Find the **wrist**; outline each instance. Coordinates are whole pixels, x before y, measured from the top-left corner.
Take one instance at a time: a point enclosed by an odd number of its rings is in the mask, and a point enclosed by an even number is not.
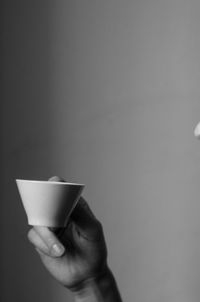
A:
[[[112,273],[108,267],[106,267],[103,271],[95,276],[92,277],[87,279],[78,286],[77,287],[72,289],[74,296],[76,302],[95,301],[106,301],[108,297],[112,296],[116,298],[114,300],[110,299],[108,300],[117,302],[122,300],[121,299],[119,295],[116,283]]]
[[[75,294],[73,295],[80,295],[86,291],[88,289],[92,287],[93,287],[93,285],[97,286],[101,286],[105,281],[110,279],[111,272],[110,271],[108,267],[106,266],[103,270],[99,272],[88,277],[79,283],[69,289]]]

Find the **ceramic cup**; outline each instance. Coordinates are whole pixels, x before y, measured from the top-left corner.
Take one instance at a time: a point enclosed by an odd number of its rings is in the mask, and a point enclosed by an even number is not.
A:
[[[26,180],[20,179],[16,179],[16,181],[19,192],[25,211],[27,215],[29,225],[37,225],[51,227],[65,227],[68,219],[72,211],[76,205],[79,199],[83,189],[85,185],[81,184],[64,182],[48,181]]]

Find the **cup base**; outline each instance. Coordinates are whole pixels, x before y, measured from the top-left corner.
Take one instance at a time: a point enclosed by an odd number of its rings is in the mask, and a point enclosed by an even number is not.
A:
[[[42,226],[56,228],[62,228],[66,227],[67,223],[68,222],[63,223],[55,222],[46,221],[42,221],[31,219],[29,220],[28,221],[28,225],[35,226]]]

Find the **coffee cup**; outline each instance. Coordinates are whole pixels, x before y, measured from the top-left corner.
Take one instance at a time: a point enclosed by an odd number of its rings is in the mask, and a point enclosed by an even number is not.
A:
[[[20,179],[16,179],[16,181],[20,196],[26,213],[29,225],[35,225],[51,227],[65,227],[70,215],[75,207],[79,199],[84,188],[83,184],[65,182],[51,181],[30,180]]]

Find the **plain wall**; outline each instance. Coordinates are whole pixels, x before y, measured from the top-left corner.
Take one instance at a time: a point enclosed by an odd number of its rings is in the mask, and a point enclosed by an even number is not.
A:
[[[66,297],[71,301],[71,296],[46,273],[35,252],[26,240],[27,224],[14,181],[16,177],[45,179],[56,174],[70,181],[79,181],[87,184],[83,195],[103,224],[109,252],[109,264],[114,273],[124,301],[149,302],[198,302],[200,295],[200,225],[199,218],[200,144],[193,136],[193,129],[200,116],[200,23],[199,18],[200,2],[195,0],[185,1],[178,0],[98,1],[20,1],[4,1],[2,29],[3,69],[2,137],[2,164],[1,175],[2,179],[1,222],[1,295],[4,302],[18,301],[41,302],[66,301]]]

